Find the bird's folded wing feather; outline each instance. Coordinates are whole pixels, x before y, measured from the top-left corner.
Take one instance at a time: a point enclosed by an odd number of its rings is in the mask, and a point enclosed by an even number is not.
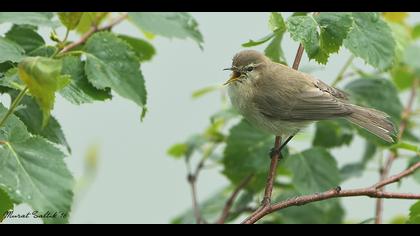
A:
[[[320,81],[315,79],[306,77],[304,73],[293,73],[290,78],[285,78],[280,81],[268,76],[260,86],[269,91],[264,93],[259,93],[255,95],[253,100],[258,110],[266,117],[274,120],[297,121],[309,121],[320,120],[344,116],[348,115],[352,113],[352,107],[346,100],[346,95],[341,91],[331,87]],[[279,92],[281,88],[283,92]]]

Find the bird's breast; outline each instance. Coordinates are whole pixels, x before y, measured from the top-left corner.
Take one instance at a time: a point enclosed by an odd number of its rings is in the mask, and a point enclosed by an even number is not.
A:
[[[246,116],[253,112],[255,109],[254,105],[252,101],[252,97],[254,96],[254,92],[251,86],[248,86],[239,82],[236,83],[231,85],[230,85],[228,89],[228,94],[230,98],[232,104],[242,115]]]

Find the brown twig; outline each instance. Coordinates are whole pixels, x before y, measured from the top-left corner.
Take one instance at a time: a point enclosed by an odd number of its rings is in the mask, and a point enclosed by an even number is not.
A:
[[[267,207],[260,211],[256,214],[242,222],[244,224],[253,224],[267,215],[273,212],[286,208],[294,206],[299,206],[314,202],[335,198],[364,196],[381,199],[387,198],[398,199],[420,199],[420,194],[401,193],[385,192],[380,189],[385,186],[396,182],[407,176],[411,175],[415,171],[420,168],[420,163],[417,163],[399,174],[385,179],[370,187],[366,188],[355,189],[347,190],[341,190],[339,187],[334,189],[329,190],[325,192],[308,195],[301,196],[290,199],[273,204]]]
[[[281,145],[282,140],[280,136],[275,136],[274,150],[279,150],[272,153],[274,154],[271,157],[271,161],[267,179],[266,184],[263,201],[262,204],[263,206],[267,205],[271,203],[271,198],[274,184],[276,175],[276,171],[278,164],[279,160],[281,157],[281,153],[279,149]]]
[[[294,62],[292,68],[296,70],[298,69],[300,64],[301,60],[304,50],[304,48],[302,44],[300,44],[297,51]]]
[[[99,28],[97,24],[99,22],[94,22],[90,29],[85,33],[82,35],[80,39],[74,42],[69,44],[62,49],[59,53],[59,55],[69,51],[80,45],[84,44],[89,38],[91,36],[95,33],[100,31],[104,31],[112,29],[114,26],[120,23],[128,17],[128,13],[124,13],[114,19],[108,24]]]
[[[195,169],[194,173],[188,173],[187,179],[189,184],[190,184],[192,199],[192,207],[194,212],[194,216],[197,224],[199,224],[203,223],[203,219],[202,219],[199,205],[198,201],[197,190],[197,181],[199,174],[203,168],[204,166],[205,160],[208,158],[203,157],[197,165],[196,169]]]
[[[417,93],[418,83],[418,79],[414,79],[411,90],[408,102],[402,114],[402,118],[399,127],[399,131],[397,136],[397,140],[401,139],[407,126],[409,119],[414,103]],[[384,166],[380,168],[380,181],[386,179],[390,172],[392,166],[394,162],[397,157],[397,151],[391,151]],[[376,203],[375,212],[375,224],[382,224],[383,206],[383,199],[377,199]],[[381,189],[382,191],[385,189]]]
[[[231,212],[231,208],[233,207],[233,204],[237,197],[241,191],[251,180],[253,176],[254,175],[249,175],[251,176],[246,177],[236,188],[226,202],[221,215],[217,221],[216,220],[216,224],[224,224]]]
[[[192,197],[192,202],[194,214],[195,219],[197,224],[201,224],[202,222],[201,214],[199,205],[198,204],[197,189],[196,184],[196,180],[195,176],[191,175],[188,175],[188,181],[190,185]]]

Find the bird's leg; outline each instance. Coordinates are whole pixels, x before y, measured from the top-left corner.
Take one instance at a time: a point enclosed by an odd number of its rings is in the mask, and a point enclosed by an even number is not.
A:
[[[279,150],[279,151],[283,150],[284,147],[293,139],[295,135],[292,135],[288,137],[286,141],[282,144]]]
[[[284,147],[292,140],[295,135],[292,135],[288,137],[285,141],[280,147],[281,148],[276,149],[274,146],[270,151],[270,158],[274,157],[275,155],[280,156],[280,154]]]

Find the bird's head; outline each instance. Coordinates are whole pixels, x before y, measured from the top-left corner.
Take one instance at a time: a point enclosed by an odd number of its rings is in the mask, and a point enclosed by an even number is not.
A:
[[[223,70],[230,70],[233,72],[230,78],[224,85],[226,85],[237,82],[243,82],[247,80],[257,79],[261,73],[263,68],[270,60],[263,54],[257,51],[253,50],[245,50],[240,52],[235,55],[232,62],[232,66]]]

